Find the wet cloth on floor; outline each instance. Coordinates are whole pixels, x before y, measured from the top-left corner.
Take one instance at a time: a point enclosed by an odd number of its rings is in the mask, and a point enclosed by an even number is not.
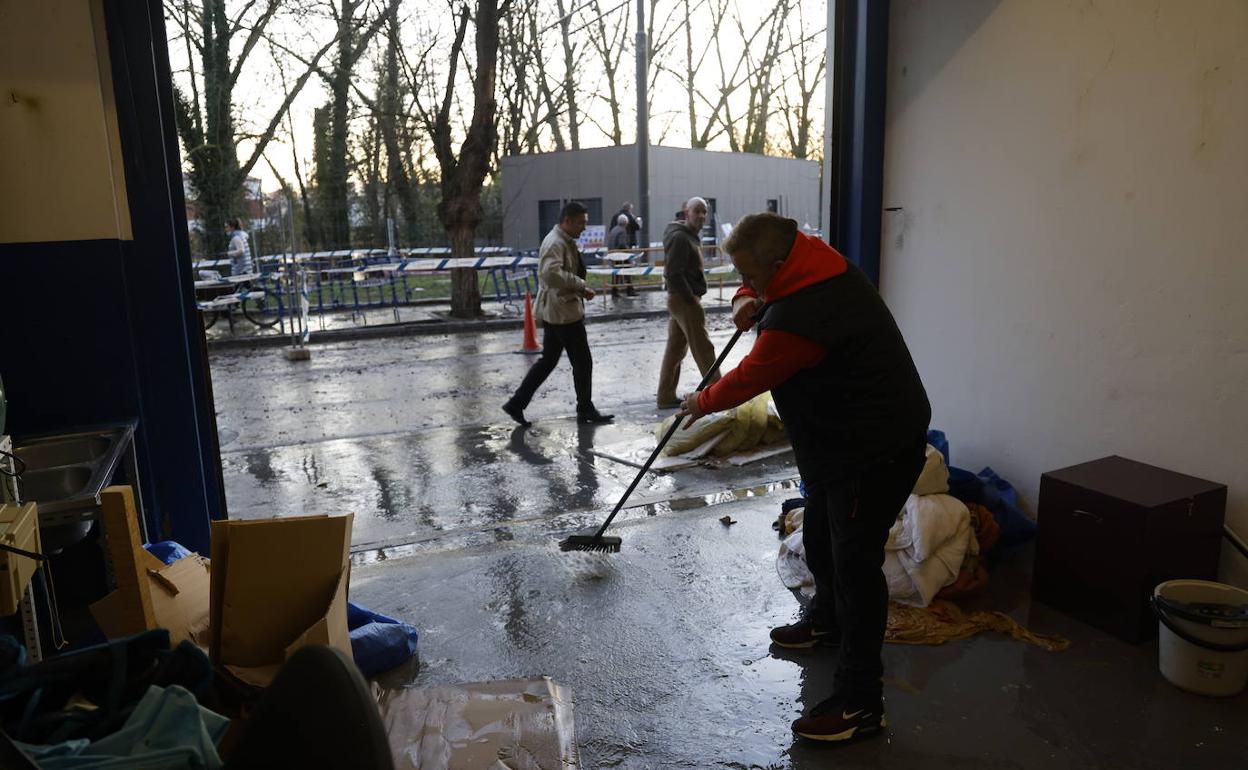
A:
[[[1061,651],[1070,647],[1070,641],[1060,636],[1034,633],[1003,613],[995,611],[980,611],[966,613],[951,601],[939,599],[926,608],[912,607],[890,602],[885,641],[898,644],[935,645],[967,638],[988,631],[998,632],[1049,651]]]

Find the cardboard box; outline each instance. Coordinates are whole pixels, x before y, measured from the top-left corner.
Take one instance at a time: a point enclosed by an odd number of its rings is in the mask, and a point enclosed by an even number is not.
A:
[[[118,638],[157,628],[168,628],[172,646],[186,639],[202,646],[208,625],[210,573],[209,563],[199,555],[191,555],[168,566],[149,553],[141,544],[133,490],[126,485],[106,488],[101,494],[101,517],[118,589],[90,606],[93,617],[108,638]]]
[[[315,516],[246,521],[221,521],[212,523],[210,610],[210,651],[212,660],[246,683],[266,687],[289,655],[306,644],[332,645],[351,656],[347,617],[347,594],[349,582],[349,551],[353,515]]]
[[[42,553],[36,503],[29,503],[24,505],[10,505],[0,504],[0,543],[34,553]],[[11,615],[17,611],[24,592],[38,566],[36,560],[6,551],[0,551],[0,616]]]

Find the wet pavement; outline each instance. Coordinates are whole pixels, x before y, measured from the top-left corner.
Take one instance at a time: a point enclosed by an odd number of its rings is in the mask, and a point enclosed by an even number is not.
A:
[[[355,513],[355,549],[399,545],[535,517],[590,515],[612,505],[636,473],[634,467],[590,454],[591,449],[650,435],[659,417],[652,390],[662,352],[664,327],[650,319],[589,326],[589,336],[595,357],[594,393],[600,410],[617,413],[617,424],[587,428],[576,425],[570,368],[565,361],[550,377],[526,413],[537,424],[522,431],[500,409],[535,357],[515,353],[521,342],[519,332],[371,340],[315,346],[311,362],[288,362],[273,349],[214,353],[211,367],[230,517],[249,518],[306,513]],[[794,478],[787,458],[776,458],[736,469],[696,468],[644,480],[629,503],[637,506],[705,495]],[[715,316],[713,339],[718,346],[730,336],[727,316]],[[686,391],[696,387],[697,375],[691,360],[683,373]],[[746,350],[741,345],[728,360],[734,364]]]
[[[572,689],[578,738],[586,768],[900,768],[1241,768],[1247,747],[1248,697],[1224,700],[1189,695],[1167,684],[1158,674],[1156,642],[1129,645],[1027,599],[1030,552],[1024,550],[993,569],[989,591],[965,608],[1002,610],[1036,632],[1061,634],[1074,642],[1065,652],[1051,652],[993,634],[939,646],[885,645],[887,734],[854,745],[829,747],[793,738],[789,722],[830,693],[836,651],[772,652],[766,639],[769,627],[792,620],[799,605],[775,574],[777,539],[770,526],[787,491],[708,507],[634,519],[617,528],[624,548],[616,555],[563,554],[555,548],[556,528],[539,525],[512,528],[500,541],[416,552],[408,558],[356,565],[351,599],[419,626],[422,668],[416,686],[547,674]],[[726,513],[739,523],[726,527],[718,519]]]
[[[1072,648],[1055,654],[992,634],[937,647],[887,646],[885,654],[889,730],[884,738],[833,749],[793,740],[788,723],[827,694],[837,653],[773,654],[766,641],[769,627],[792,620],[799,605],[775,574],[777,539],[771,528],[795,475],[787,456],[737,468],[696,468],[647,478],[617,525],[625,548],[612,556],[559,553],[555,543],[567,530],[598,521],[636,471],[589,450],[648,434],[660,415],[652,403],[665,326],[652,319],[591,324],[597,405],[617,415],[617,425],[594,428],[575,425],[570,368],[562,362],[526,413],[538,424],[519,430],[498,410],[533,359],[517,353],[519,332],[379,339],[316,345],[310,362],[290,363],[275,349],[216,351],[211,357],[230,515],[240,517],[355,512],[352,600],[415,624],[421,630],[419,686],[546,674],[572,689],[584,768],[1067,767],[1231,767],[1243,765],[1248,696],[1222,701],[1182,693],[1158,675],[1156,642],[1129,646],[1028,599],[1029,551],[1016,553],[993,570],[989,592],[967,607],[1003,610],[1033,630],[1070,637]],[[717,347],[730,337],[727,316],[710,317]],[[689,360],[681,383],[690,390],[698,378]]]

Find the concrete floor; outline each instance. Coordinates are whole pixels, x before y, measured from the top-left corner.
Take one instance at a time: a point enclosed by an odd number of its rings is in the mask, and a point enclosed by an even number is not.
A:
[[[539,422],[532,430],[515,430],[497,409],[532,359],[510,352],[520,344],[516,333],[364,341],[316,348],[311,364],[289,364],[274,350],[213,353],[214,384],[231,516],[355,511],[353,601],[413,622],[421,631],[418,686],[546,674],[572,689],[585,768],[1064,767],[1239,767],[1248,753],[1248,696],[1220,701],[1182,693],[1158,675],[1156,641],[1132,647],[1028,599],[1029,549],[1008,556],[994,569],[989,592],[967,607],[1001,609],[1036,632],[1061,634],[1074,641],[1069,651],[1052,653],[1001,637],[986,636],[938,647],[886,646],[888,734],[871,742],[828,749],[792,739],[789,722],[828,693],[836,652],[775,655],[767,643],[767,629],[794,617],[799,604],[775,576],[776,536],[770,527],[795,475],[786,457],[742,468],[700,468],[646,479],[618,527],[625,550],[610,556],[560,553],[553,543],[568,529],[598,520],[631,478],[632,468],[588,454],[589,448],[648,433],[657,414],[651,402],[664,329],[654,320],[591,325],[597,405],[618,415],[618,426],[579,429],[571,418],[571,378],[564,363],[528,411]],[[716,345],[728,337],[725,318],[714,318]],[[740,522],[728,528],[718,520],[726,514]]]

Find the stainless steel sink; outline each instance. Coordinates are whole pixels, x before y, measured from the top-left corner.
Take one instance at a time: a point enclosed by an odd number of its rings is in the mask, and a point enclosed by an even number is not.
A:
[[[23,500],[38,502],[42,504],[53,501],[70,499],[82,495],[87,490],[92,474],[90,465],[71,465],[37,470],[28,470],[21,477],[21,491]]]
[[[22,501],[38,503],[42,543],[45,552],[56,552],[83,539],[90,530],[91,522],[98,518],[100,503],[99,492],[109,484],[133,441],[135,424],[127,423],[68,433],[41,436],[15,440],[14,454],[25,463],[25,470],[18,481]]]
[[[90,463],[96,461],[106,453],[113,442],[110,437],[96,434],[58,439],[52,438],[39,440],[35,443],[15,448],[15,454],[30,468],[53,468],[82,463]]]

